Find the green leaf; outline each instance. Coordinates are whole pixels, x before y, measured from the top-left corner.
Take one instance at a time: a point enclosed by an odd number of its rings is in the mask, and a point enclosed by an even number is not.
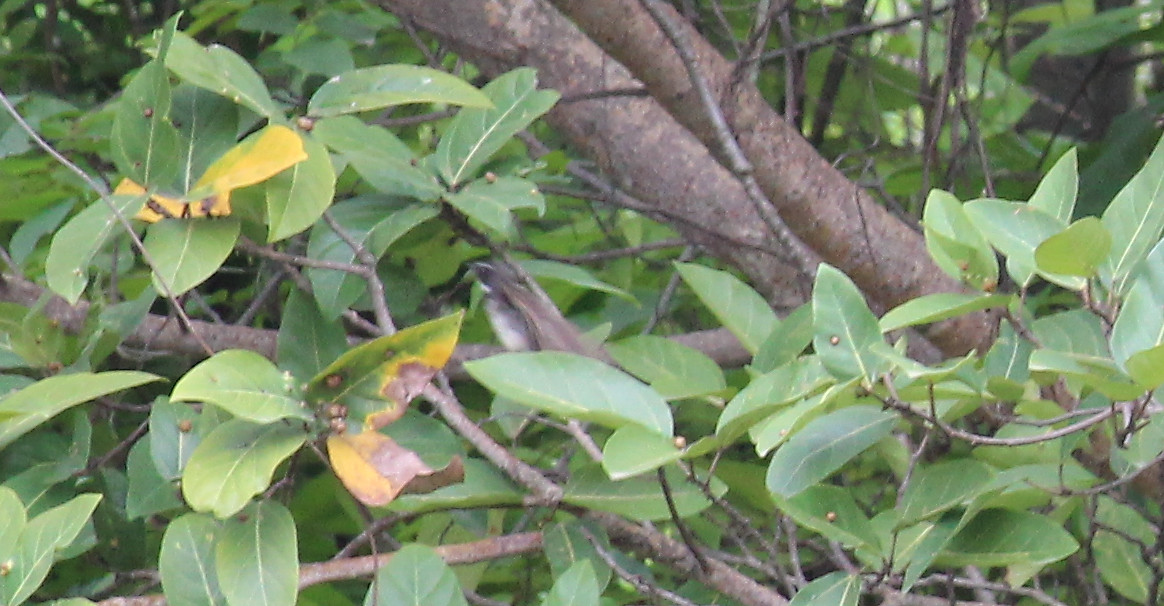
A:
[[[298,557],[296,525],[289,511],[281,504],[269,500],[246,507],[241,516],[235,516],[224,522],[215,545],[215,567],[221,590],[231,606],[294,606],[298,590]]]
[[[180,78],[189,83],[227,98],[273,121],[283,120],[282,112],[271,97],[262,79],[246,60],[228,48],[215,44],[203,47],[184,33],[177,33],[165,58],[165,65]]]
[[[1062,232],[1052,236],[1039,245],[1035,251],[1035,260],[1038,267],[1044,273],[1069,275],[1089,278],[1096,275],[1101,264],[1106,260],[1112,244],[1112,237],[1096,217],[1087,217],[1074,223]]]
[[[816,485],[789,499],[780,499],[779,509],[794,519],[799,525],[814,531],[831,540],[836,541],[849,548],[866,547],[878,547],[878,539],[873,527],[866,515],[857,505],[849,491],[837,486]]]
[[[432,68],[410,65],[380,65],[347,72],[333,77],[319,87],[308,103],[308,114],[317,117],[328,117],[379,109],[390,106],[417,103],[441,103],[471,107],[488,108],[491,103],[487,96],[456,76]]]
[[[557,103],[559,96],[555,91],[537,90],[536,72],[531,68],[518,68],[495,79],[481,90],[494,105],[490,108],[465,108],[453,119],[433,155],[435,166],[447,186],[454,187],[468,180],[506,143],[518,132],[526,127]]]
[[[951,293],[935,293],[907,301],[883,315],[879,322],[882,332],[888,332],[906,327],[932,323],[986,309],[1006,307],[1015,299],[1011,295],[1002,295]]]
[[[1096,515],[1097,521],[1108,527],[1097,530],[1092,543],[1096,566],[1103,580],[1120,594],[1136,603],[1145,603],[1152,583],[1155,577],[1144,558],[1139,546],[1127,538],[1137,539],[1147,545],[1153,544],[1156,534],[1151,525],[1134,510],[1105,496],[1100,496],[1097,503]]]
[[[1014,564],[1046,564],[1060,560],[1074,553],[1079,547],[1078,543],[1058,524],[1044,516],[1027,512],[998,509],[990,509],[980,512],[954,536],[936,561],[939,565],[958,566],[1008,566]]]
[[[459,508],[472,508],[520,506],[525,493],[517,488],[494,467],[490,463],[476,459],[466,459],[464,463],[465,477],[463,482],[442,488],[431,493],[414,495],[406,494],[399,497],[391,505],[392,511],[409,512],[444,511]],[[389,426],[388,430],[394,430],[399,422]],[[425,460],[430,462],[426,455]]]
[[[171,120],[178,125],[180,167],[179,171],[180,177],[174,184],[164,183],[146,183],[168,191],[172,185],[175,192],[190,192],[198,179],[216,161],[238,144],[240,108],[229,100],[204,89],[184,83],[175,89]]]
[[[843,380],[858,377],[875,382],[878,376],[887,366],[886,362],[874,353],[873,346],[885,342],[876,318],[869,309],[859,289],[840,271],[826,264],[819,266],[812,297],[814,324],[814,348],[825,368],[836,377]]]
[[[1111,235],[1113,246],[1104,274],[1104,282],[1114,294],[1121,295],[1127,292],[1128,282],[1138,265],[1158,242],[1164,229],[1164,137],[1158,143],[1143,167],[1120,191],[1108,206],[1102,217],[1103,224]]]
[[[894,412],[882,410],[878,407],[861,405],[842,409],[816,419],[791,436],[783,446],[776,451],[769,466],[767,477],[767,487],[772,493],[787,497],[792,497],[831,474],[857,455],[889,434],[898,417]]]
[[[390,245],[406,233],[437,215],[439,211],[432,205],[403,202],[398,199],[370,196],[361,196],[335,204],[328,213],[352,241],[360,244],[364,249],[377,258],[383,255]],[[360,297],[366,289],[366,282],[363,277],[347,272],[310,268],[307,272],[324,318],[335,319]],[[307,251],[308,256],[313,259],[344,264],[355,264],[355,253],[350,245],[329,226],[321,223],[312,229]]]
[[[993,471],[989,466],[971,459],[958,459],[940,462],[917,469],[906,490],[899,507],[899,526],[905,526],[940,514],[975,498],[987,488],[994,475]]]
[[[586,562],[590,564],[600,590],[606,587],[612,575],[612,571],[599,554],[594,544],[583,532],[584,528],[597,541],[600,547],[610,552],[611,547],[604,531],[598,525],[574,519],[558,523],[555,523],[543,531],[543,550],[554,577],[560,577],[577,563]]]
[[[150,409],[149,430],[150,453],[158,473],[168,480],[175,480],[181,477],[181,472],[192,453],[209,429],[203,419],[214,416],[206,412],[215,410],[204,408],[201,413],[189,405],[160,398],[154,402]]]
[[[717,394],[727,389],[723,372],[713,360],[699,351],[666,338],[652,335],[639,335],[606,345],[608,352],[622,368],[646,382],[666,399],[670,400]]]
[[[1021,287],[1029,284],[1037,269],[1034,257],[1035,248],[1048,238],[1064,230],[1067,225],[1050,214],[1024,203],[992,199],[978,199],[966,203],[964,210],[977,227],[1002,254],[1007,257],[1007,271]],[[1055,282],[1067,287],[1077,289],[1082,280],[1073,276],[1055,277]],[[1053,275],[1044,275],[1050,279]]]
[[[520,266],[536,278],[547,278],[564,282],[589,290],[597,291],[620,297],[630,302],[637,303],[635,296],[622,289],[597,279],[585,268],[561,262],[539,259],[520,260]]]
[[[544,351],[501,354],[467,363],[463,366],[472,377],[495,393],[536,409],[569,418],[595,422],[614,427],[635,423],[666,437],[672,436],[673,422],[670,408],[659,394],[625,373],[591,358],[563,352]]]
[[[602,466],[613,480],[620,480],[653,470],[682,457],[682,451],[675,447],[674,440],[634,424],[619,427],[608,439],[603,448]]]
[[[1029,200],[1029,205],[1043,211],[1064,223],[1069,222],[1072,218],[1076,201],[1078,186],[1077,150],[1072,148],[1062,155],[1041,180],[1034,193]]]
[[[572,565],[566,572],[558,577],[550,591],[542,602],[542,606],[598,606],[600,589],[593,567],[588,561],[582,560]]]
[[[167,603],[177,606],[223,606],[226,601],[219,586],[214,543],[220,528],[220,523],[207,514],[192,513],[184,515],[172,521],[167,527],[163,536],[158,562],[158,569]]]
[[[751,370],[760,373],[767,373],[791,361],[800,355],[811,342],[813,337],[812,302],[806,302],[784,318],[762,343],[751,364]]]
[[[354,117],[346,116],[321,120],[315,124],[311,134],[344,158],[368,184],[382,193],[413,198],[422,201],[434,201],[446,192],[433,174],[416,166],[417,160],[411,149],[388,130],[380,126],[367,124]]]
[[[810,356],[793,360],[778,368],[754,380],[730,401],[718,420],[715,434],[725,439],[733,439],[742,434],[763,418],[781,408],[822,391],[835,381],[827,374],[818,357]]]
[[[305,430],[282,422],[269,425],[258,425],[244,420],[234,419],[217,426],[199,445],[188,461],[183,475],[182,486],[183,496],[194,510],[212,512],[219,518],[229,517],[243,508],[253,496],[267,488],[276,467],[303,444],[307,436]]]
[[[240,232],[240,223],[237,218],[221,217],[213,219],[172,219],[160,221],[150,226],[144,245],[155,265],[152,274],[156,291],[160,293],[168,292],[163,284],[169,287],[168,293],[175,295],[184,293],[201,283],[216,272],[232,251]]]
[[[333,169],[330,156],[325,147],[312,137],[302,137],[307,159],[277,174],[266,182],[265,191],[268,221],[268,242],[279,241],[305,230],[318,220],[331,203],[335,193],[336,176]]]
[[[524,208],[535,208],[540,216],[545,210],[545,200],[534,182],[518,177],[497,177],[492,179],[479,179],[471,181],[457,191],[448,193],[445,198],[451,205],[495,232],[508,238],[515,235],[511,212],[515,209]]]
[[[128,483],[125,507],[125,512],[127,519],[133,520],[164,511],[181,507],[183,503],[177,496],[177,485],[163,477],[154,464],[150,451],[150,440],[140,440],[131,448],[126,461],[126,472]]]
[[[146,202],[146,196],[128,195],[110,195],[116,213],[106,202],[98,200],[67,221],[53,237],[45,264],[45,276],[48,287],[70,303],[76,304],[88,283],[88,270],[93,259],[122,225],[117,218],[117,213],[127,217],[136,212]]]
[[[675,263],[682,278],[717,319],[735,335],[749,352],[755,353],[778,324],[776,316],[763,297],[730,273],[688,263]]]
[[[178,176],[179,163],[182,156],[179,152],[179,135],[171,120],[171,89],[167,72],[161,61],[154,59],[141,68],[124,88],[117,105],[110,137],[111,150],[119,172],[137,182],[153,187],[170,187]],[[175,31],[177,20],[172,18],[162,32],[161,52],[165,53]]]
[[[179,380],[170,396],[172,401],[202,401],[217,405],[236,417],[259,423],[269,423],[285,418],[311,419],[312,415],[307,411],[295,378],[277,368],[260,354],[245,350],[228,350],[216,354],[193,368]]]
[[[381,567],[364,602],[365,606],[388,605],[467,606],[461,586],[453,572],[439,555],[430,547],[417,544],[409,544],[396,551],[388,563]]]
[[[61,505],[51,508],[28,521],[21,534],[18,549],[14,558],[7,556],[11,566],[7,574],[0,576],[0,604],[22,604],[43,583],[59,551],[70,545],[87,525],[91,516],[101,499],[101,495],[88,493],[78,496]]]
[[[314,376],[348,349],[344,328],[338,320],[328,320],[323,317],[313,298],[298,289],[292,289],[284,306],[276,344],[276,359],[280,367],[288,369],[293,376],[302,380]]]
[[[788,606],[856,606],[860,598],[862,582],[861,577],[857,575],[851,575],[840,572],[833,572],[816,579],[798,591],[790,602]]]
[[[0,450],[17,438],[71,407],[105,395],[161,379],[154,374],[134,371],[111,371],[100,373],[81,373],[55,376],[40,380],[0,399]]]
[[[1159,365],[1164,357],[1164,242],[1157,245],[1148,256],[1130,286],[1112,330],[1110,345],[1114,360],[1139,384],[1149,390],[1154,389],[1164,383],[1164,368]]]
[[[27,522],[27,513],[25,507],[17,493],[11,487],[0,485],[0,514],[6,523],[0,527],[0,554],[11,554],[16,553],[20,536]]]
[[[637,520],[663,520],[671,517],[661,486],[653,474],[619,481],[611,481],[599,465],[595,464],[581,468],[573,473],[565,489],[564,501],[578,506],[610,512]],[[687,517],[707,508],[711,503],[698,488],[689,483],[679,470],[672,466],[664,470],[680,517]],[[713,494],[722,494],[727,488],[714,480],[712,486]]]
[[[977,289],[990,290],[998,284],[998,264],[993,252],[983,235],[970,220],[958,199],[947,192],[935,189],[931,191],[925,203],[923,218],[925,241],[931,256],[939,267],[949,275]]]

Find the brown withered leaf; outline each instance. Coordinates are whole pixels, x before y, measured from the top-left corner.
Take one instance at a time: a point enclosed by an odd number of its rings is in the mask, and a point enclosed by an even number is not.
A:
[[[327,440],[328,453],[334,471],[344,485],[357,500],[369,506],[385,506],[403,492],[414,493],[430,492],[445,486],[463,481],[464,475],[463,465],[459,457],[455,457],[442,469],[434,470],[424,463],[415,452],[401,446],[390,438],[374,430],[368,430],[358,433],[340,433],[329,436]]]

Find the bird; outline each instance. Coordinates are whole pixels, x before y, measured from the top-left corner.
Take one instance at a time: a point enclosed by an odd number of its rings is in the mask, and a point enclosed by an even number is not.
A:
[[[532,281],[525,278],[511,264],[501,261],[475,262],[471,267],[483,289],[486,314],[495,334],[504,347],[511,351],[532,351],[549,350],[569,352],[605,361],[610,359],[601,346],[589,343],[583,338],[580,330],[566,318],[545,292]]]

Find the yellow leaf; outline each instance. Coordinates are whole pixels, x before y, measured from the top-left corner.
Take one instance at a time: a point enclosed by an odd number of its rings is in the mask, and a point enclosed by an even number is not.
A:
[[[210,166],[183,200],[152,194],[143,209],[136,214],[135,218],[151,223],[167,218],[193,218],[226,216],[231,214],[230,197],[232,190],[264,181],[306,158],[302,140],[296,132],[286,126],[272,125],[248,137],[228,151]],[[146,189],[129,179],[123,179],[114,193],[143,194]]]
[[[458,456],[443,469],[435,471],[426,465],[415,452],[401,446],[388,437],[376,431],[364,431],[357,434],[342,433],[330,435],[327,439],[328,454],[334,472],[351,494],[359,501],[370,506],[382,506],[388,504],[407,488],[412,492],[423,491],[427,492],[463,480],[463,467]]]
[[[295,131],[283,125],[271,125],[243,140],[211,165],[194,186],[194,193],[205,187],[215,194],[229,194],[232,190],[264,181],[307,158],[302,140]]]

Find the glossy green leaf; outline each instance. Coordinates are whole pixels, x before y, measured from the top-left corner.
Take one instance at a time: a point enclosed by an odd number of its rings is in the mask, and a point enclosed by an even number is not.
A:
[[[183,84],[175,88],[171,119],[178,127],[180,164],[179,169],[179,179],[172,186],[175,192],[191,192],[196,182],[216,160],[222,157],[238,144],[240,111],[245,111],[231,101],[204,89],[188,84]],[[155,184],[164,191],[170,189],[171,184]],[[147,185],[156,185],[148,181]]]
[[[227,603],[219,586],[214,543],[220,529],[220,523],[208,514],[193,513],[184,515],[170,522],[163,537],[158,562],[158,568],[164,593],[168,603],[175,606],[222,606]]]
[[[361,196],[335,204],[328,213],[352,241],[359,243],[368,252],[377,258],[384,254],[390,245],[406,233],[437,215],[438,209],[432,205],[414,203],[386,197]],[[328,319],[336,318],[358,299],[366,289],[366,281],[360,276],[347,272],[313,268],[308,268],[307,273],[324,317]],[[307,251],[308,256],[314,259],[344,264],[354,264],[356,255],[351,246],[328,225],[318,224],[312,230]]]
[[[1034,252],[1037,246],[1050,237],[1064,230],[1068,226],[1054,216],[1024,203],[993,199],[978,199],[966,203],[964,208],[968,216],[978,228],[1007,259],[1007,270],[1016,283],[1023,286],[1029,284],[1036,271]],[[1066,276],[1061,278],[1055,278],[1056,283],[1076,289],[1083,280]]]
[[[477,171],[506,143],[518,132],[526,127],[547,111],[557,102],[559,95],[553,91],[537,89],[536,72],[531,68],[519,68],[496,78],[480,91],[492,101],[493,107],[472,107],[464,109],[451,121],[433,156],[434,165],[446,184],[451,187],[459,185],[475,176]]]
[[[630,423],[619,428],[609,437],[603,448],[602,466],[613,480],[620,480],[659,468],[682,457],[682,451],[675,446],[674,440],[658,433]]]
[[[248,506],[240,516],[235,516],[223,522],[215,546],[215,566],[221,590],[230,606],[294,606],[298,590],[298,557],[296,525],[289,511],[281,504],[270,500]]]
[[[640,379],[649,383],[653,389],[669,400],[715,394],[726,390],[726,383],[723,372],[713,360],[701,352],[666,338],[652,335],[640,335],[607,344],[606,348],[608,352],[620,366]]]
[[[536,209],[539,215],[544,214],[545,208],[544,198],[534,183],[523,178],[506,176],[489,179],[479,179],[471,181],[457,191],[448,193],[445,198],[449,203],[469,217],[504,237],[511,237],[515,235],[512,217],[512,210],[523,208]]]
[[[823,365],[834,376],[842,380],[860,376],[868,381],[875,381],[888,364],[874,353],[871,348],[876,344],[884,344],[884,340],[877,320],[868,307],[860,291],[846,275],[829,265],[823,264],[819,266],[812,297],[814,324],[813,346]]]
[[[798,591],[790,602],[788,606],[856,606],[860,600],[862,582],[861,577],[840,572],[832,572],[814,580]]]
[[[110,199],[116,212],[106,203],[100,200],[90,205],[68,221],[53,237],[45,263],[45,276],[48,287],[72,304],[76,304],[88,283],[89,268],[93,259],[105,245],[122,228],[116,213],[129,218],[146,202],[146,196],[128,195],[111,195]]]
[[[131,520],[182,507],[183,503],[178,497],[178,485],[162,476],[154,464],[150,451],[151,442],[147,440],[140,440],[131,448],[126,460],[126,472],[128,484],[125,506],[126,517]]]
[[[305,407],[296,379],[291,375],[280,370],[260,354],[245,350],[226,350],[200,363],[184,375],[175,386],[170,396],[172,401],[202,401],[217,405],[236,417],[259,423],[269,423],[285,418],[311,419],[312,415]]]
[[[833,473],[851,459],[889,434],[897,420],[897,414],[872,406],[861,406],[844,408],[814,420],[790,437],[784,445],[776,451],[769,466],[766,485],[772,493],[787,497],[792,497]]]
[[[273,120],[283,119],[282,112],[272,98],[262,79],[246,60],[227,47],[215,44],[203,47],[184,33],[177,33],[165,58],[165,66],[184,81],[218,94]]]
[[[990,567],[1017,564],[1046,564],[1060,560],[1074,553],[1080,546],[1061,526],[1045,516],[1027,512],[998,509],[989,509],[980,512],[953,537],[937,560],[940,565]]]
[[[431,547],[411,543],[397,550],[387,564],[381,567],[364,602],[364,606],[390,605],[467,606],[461,586],[453,572],[438,554]]]
[[[1009,295],[1000,295],[957,293],[936,293],[915,298],[902,304],[883,315],[879,322],[882,332],[888,332],[906,327],[932,323],[986,309],[1005,307],[1013,301],[1013,297]]]
[[[855,548],[863,546],[876,547],[878,543],[877,536],[867,516],[857,505],[849,491],[837,486],[816,485],[789,499],[780,499],[780,509],[795,520],[797,524],[814,531],[831,540],[836,541],[849,548]]]
[[[1093,357],[1110,357],[1107,338],[1100,320],[1096,315],[1084,309],[1074,309],[1049,314],[1036,319],[1031,325],[1031,329],[1042,346],[1047,349]]]
[[[294,377],[302,379],[314,376],[348,349],[344,327],[338,320],[328,320],[323,317],[313,298],[298,289],[292,289],[284,306],[276,344],[276,358],[280,367],[288,369]]]
[[[276,467],[303,444],[307,436],[304,428],[281,422],[269,425],[259,425],[235,418],[219,425],[201,442],[188,461],[182,479],[183,495],[191,507],[197,511],[213,512],[219,519],[231,516],[243,508],[253,496],[267,488]]]
[[[610,480],[599,465],[593,464],[582,468],[574,472],[565,488],[564,501],[579,506],[610,512],[637,520],[661,520],[672,517],[655,473],[619,481]],[[711,503],[700,490],[687,481],[679,470],[671,465],[665,471],[679,517],[690,516],[708,507]],[[713,494],[722,494],[727,488],[713,480],[712,488]]]
[[[213,219],[162,220],[151,225],[144,242],[151,259],[155,264],[153,275],[155,289],[160,293],[181,294],[193,288],[215,273],[232,251],[240,232],[240,223],[237,218],[222,217]]]
[[[312,137],[303,137],[304,150],[308,158],[277,174],[266,182],[265,190],[268,222],[267,242],[276,242],[306,230],[319,219],[331,203],[335,193],[336,178],[327,149]]]
[[[673,423],[671,412],[665,400],[656,392],[623,372],[591,358],[563,352],[544,351],[501,354],[464,364],[465,369],[472,377],[495,393],[536,409],[569,418],[595,422],[614,427],[635,423],[668,438],[672,435]]]
[[[755,379],[732,399],[721,414],[716,427],[716,434],[725,439],[733,439],[747,431],[751,426],[778,409],[822,391],[834,382],[815,355],[793,360],[774,370]]]
[[[1112,244],[1111,236],[1096,217],[1087,217],[1072,224],[1064,231],[1052,236],[1039,245],[1035,251],[1036,264],[1041,272],[1090,278],[1096,275],[1101,264],[1106,260]]]
[[[751,364],[751,370],[760,373],[767,373],[791,361],[800,355],[812,341],[814,330],[812,318],[812,302],[806,302],[784,318],[762,343]]]
[[[1120,191],[1108,206],[1102,217],[1103,224],[1111,235],[1113,246],[1105,272],[1105,284],[1116,294],[1125,294],[1129,286],[1128,282],[1139,264],[1157,244],[1164,229],[1164,139],[1162,137],[1144,165]]]
[[[105,395],[159,380],[156,375],[134,371],[111,371],[99,373],[79,373],[49,377],[0,398],[0,450],[17,438],[71,407]]]
[[[51,508],[28,520],[20,536],[17,552],[4,563],[11,562],[11,567],[5,575],[0,575],[0,604],[22,604],[43,583],[54,561],[58,551],[70,545],[84,529],[101,499],[101,495],[88,493],[77,496],[61,505]]]
[[[328,117],[379,109],[395,105],[419,103],[442,103],[472,107],[490,107],[490,99],[463,80],[445,72],[426,67],[409,65],[381,65],[351,71],[332,77],[315,92],[308,104],[308,114],[317,117]]]
[[[923,218],[925,241],[931,256],[939,267],[949,275],[977,289],[987,290],[998,283],[998,264],[993,251],[982,234],[968,218],[960,201],[950,193],[936,189],[931,191],[925,203]]]
[[[836,386],[821,394],[801,400],[772,414],[749,429],[749,434],[758,456],[765,456],[774,449],[782,445],[808,423],[824,412],[827,406],[829,395],[841,386]],[[851,383],[847,388],[852,389]]]
[[[688,263],[677,263],[676,267],[682,278],[717,319],[737,337],[749,352],[755,353],[778,324],[776,316],[763,297],[730,273]]]
[[[312,130],[312,136],[343,157],[370,186],[385,194],[409,197],[422,201],[433,201],[446,192],[433,174],[416,166],[417,159],[411,149],[388,130],[380,126],[367,124],[354,117],[345,116],[320,120]]]
[[[947,510],[969,501],[981,494],[988,485],[993,476],[993,471],[989,466],[971,459],[959,459],[940,462],[916,469],[899,506],[900,525],[904,526],[942,513]]]
[[[599,606],[599,596],[600,590],[593,566],[587,561],[581,560],[572,565],[566,572],[557,577],[553,586],[542,602],[542,606]]]
[[[1076,202],[1078,186],[1077,152],[1075,148],[1071,148],[1059,158],[1049,171],[1045,174],[1029,200],[1029,204],[1033,207],[1043,211],[1064,223],[1071,222]]]

